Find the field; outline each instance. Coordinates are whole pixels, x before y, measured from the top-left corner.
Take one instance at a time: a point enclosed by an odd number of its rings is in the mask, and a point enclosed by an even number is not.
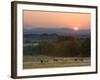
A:
[[[23,53],[23,67],[24,69],[39,68],[47,68],[51,67],[49,68],[56,67],[67,67],[84,66],[89,66],[91,62],[90,61],[91,59],[90,54],[91,56],[90,43],[91,41],[89,36],[65,36],[54,34],[48,34],[44,33],[46,34],[32,34],[24,35]]]
[[[24,62],[23,60],[24,64],[23,62],[23,68],[26,69],[38,68],[42,68],[57,67],[68,67],[83,66],[90,66],[90,58],[88,57],[57,57],[49,56],[40,55],[36,56],[24,56]]]

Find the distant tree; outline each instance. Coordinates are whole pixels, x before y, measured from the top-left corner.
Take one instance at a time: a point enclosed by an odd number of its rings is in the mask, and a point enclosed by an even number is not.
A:
[[[23,48],[23,55],[32,55],[33,51],[33,47],[31,46],[27,46]]]
[[[81,56],[84,57],[90,57],[91,53],[91,47],[90,42],[91,44],[90,38],[86,38],[88,39],[84,39],[84,40],[81,47]]]

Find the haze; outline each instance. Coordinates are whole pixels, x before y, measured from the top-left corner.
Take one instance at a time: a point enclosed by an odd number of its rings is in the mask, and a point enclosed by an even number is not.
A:
[[[23,21],[24,23],[23,22],[24,26],[25,29],[38,28],[69,28],[74,29],[76,27],[79,29],[90,29],[91,25],[90,22],[91,24],[91,14],[87,13],[74,13],[60,12],[51,12],[37,11],[23,11]]]

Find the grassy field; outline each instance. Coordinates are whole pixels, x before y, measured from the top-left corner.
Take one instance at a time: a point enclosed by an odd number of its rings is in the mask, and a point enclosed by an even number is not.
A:
[[[55,57],[49,56],[39,55],[37,56],[24,56],[23,61],[23,68],[25,69],[40,68],[45,68],[60,67],[68,67],[83,66],[90,66],[90,58],[88,57]]]

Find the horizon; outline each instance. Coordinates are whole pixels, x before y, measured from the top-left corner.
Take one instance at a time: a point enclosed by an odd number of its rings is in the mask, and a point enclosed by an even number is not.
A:
[[[74,28],[66,28],[60,27],[62,28],[52,27],[33,27],[29,28],[22,28],[26,30],[37,29],[61,29],[70,30],[74,30]],[[86,29],[79,29],[76,31],[85,30],[90,30],[90,28]]]
[[[24,34],[42,34],[46,33],[47,34],[52,34],[65,35],[73,35],[71,34],[75,35],[77,34],[81,35],[85,34],[90,35],[91,33],[90,29],[84,29],[78,30],[67,28],[66,29],[62,28],[35,28],[31,29],[24,29]]]

